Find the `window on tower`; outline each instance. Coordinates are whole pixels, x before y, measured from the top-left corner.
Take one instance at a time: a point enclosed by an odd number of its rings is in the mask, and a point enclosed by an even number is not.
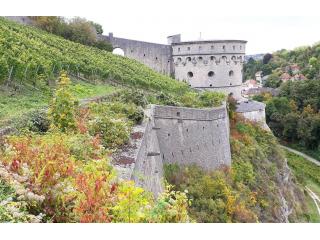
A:
[[[208,74],[209,77],[213,77],[215,73],[213,71],[209,71]]]

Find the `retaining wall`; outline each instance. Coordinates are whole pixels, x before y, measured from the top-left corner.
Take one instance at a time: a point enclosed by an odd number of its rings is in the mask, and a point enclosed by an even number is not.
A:
[[[207,170],[212,170],[224,165],[231,166],[231,155],[229,137],[229,121],[226,106],[210,109],[197,109],[178,107],[151,105],[143,139],[139,148],[139,152],[135,160],[135,164],[131,179],[132,179],[140,186],[152,192],[157,196],[163,189],[163,164],[174,164],[185,165],[196,164]]]

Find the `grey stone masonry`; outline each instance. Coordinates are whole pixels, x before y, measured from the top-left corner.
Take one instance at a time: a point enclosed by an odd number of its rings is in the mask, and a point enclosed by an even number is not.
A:
[[[229,137],[229,123],[227,111],[225,106],[212,109],[196,109],[179,107],[161,106],[155,106],[154,111],[155,126],[158,128],[157,133],[160,149],[161,158],[164,163],[175,163],[185,165],[192,164],[196,164],[207,170],[215,169],[222,165],[231,166],[231,159]]]
[[[231,155],[229,137],[229,121],[226,106],[224,105],[220,107],[209,109],[198,109],[178,107],[151,105],[148,111],[147,117],[147,121],[142,141],[136,158],[133,172],[131,178],[140,186],[152,192],[157,196],[163,189],[163,164],[170,164],[186,165],[195,164],[207,170],[211,170],[219,168],[221,166],[231,166]]]
[[[188,41],[182,42],[180,34],[168,37],[168,44],[159,44],[114,37],[112,33],[107,36],[99,36],[110,42],[114,48],[121,48],[124,52],[124,56],[134,59],[146,65],[160,73],[172,76],[177,80],[187,82],[191,87],[202,90],[217,91],[227,94],[233,94],[234,98],[241,99],[242,70],[245,54],[246,41],[242,40],[214,40]]]

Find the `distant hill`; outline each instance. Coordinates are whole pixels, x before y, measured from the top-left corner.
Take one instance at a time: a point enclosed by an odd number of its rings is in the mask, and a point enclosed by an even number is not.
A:
[[[251,58],[257,61],[260,60],[262,60],[264,55],[266,54],[262,53],[260,54],[246,55],[245,58],[245,62],[246,62]]]
[[[262,71],[263,76],[270,75],[273,82],[272,85],[274,87],[279,86],[283,82],[290,80],[318,79],[320,78],[320,43],[316,43],[311,46],[305,46],[299,47],[293,50],[289,50],[283,49],[272,53],[272,57],[264,59],[264,56],[259,54],[251,56],[247,54],[246,59],[246,63],[244,67],[244,78],[249,79],[254,78],[254,74],[258,71]],[[251,60],[249,62],[250,56]]]

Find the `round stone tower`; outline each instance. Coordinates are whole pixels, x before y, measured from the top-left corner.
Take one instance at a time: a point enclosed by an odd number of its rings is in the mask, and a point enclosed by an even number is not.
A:
[[[174,68],[174,75],[177,80],[186,81],[192,88],[203,89],[214,91],[220,91],[228,94],[232,94],[237,99],[241,99],[242,71],[245,53],[245,46],[247,41],[239,40],[211,40],[209,41],[197,41],[181,42],[177,41],[171,43],[172,47],[172,53]]]

